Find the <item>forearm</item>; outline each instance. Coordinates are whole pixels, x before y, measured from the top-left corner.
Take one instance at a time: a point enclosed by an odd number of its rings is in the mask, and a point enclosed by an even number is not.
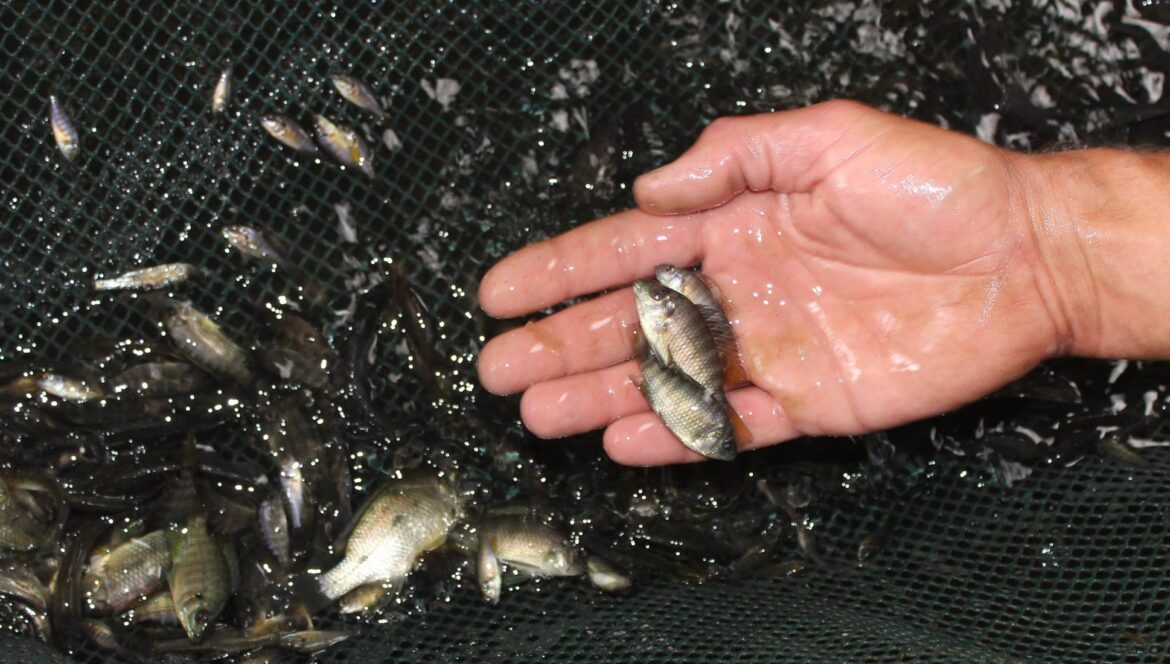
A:
[[[1058,339],[1051,353],[1101,357],[1170,359],[1170,155],[1095,148],[1048,155],[1016,156],[1010,158],[1021,182],[1020,204],[1029,220],[1036,257],[1037,286],[1054,321]]]

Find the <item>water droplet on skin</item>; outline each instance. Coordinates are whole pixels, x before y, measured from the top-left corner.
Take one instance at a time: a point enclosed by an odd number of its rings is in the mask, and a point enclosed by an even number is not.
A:
[[[596,331],[601,328],[609,324],[613,320],[614,316],[612,315],[605,318],[596,321],[591,324],[589,328],[590,332]]]

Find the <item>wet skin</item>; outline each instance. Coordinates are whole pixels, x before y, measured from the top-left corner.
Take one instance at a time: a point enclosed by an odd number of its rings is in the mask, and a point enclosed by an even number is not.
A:
[[[580,295],[611,291],[492,340],[482,349],[478,372],[485,388],[500,395],[524,391],[520,414],[538,436],[553,438],[605,427],[605,449],[616,462],[653,465],[701,460],[668,432],[630,381],[638,371],[630,358],[637,319],[629,282],[652,275],[657,264],[696,265],[720,288],[750,384],[731,390],[728,397],[751,431],[753,448],[807,435],[858,434],[941,413],[977,398],[1025,373],[1046,357],[1071,352],[1105,356],[1134,346],[1102,326],[1101,278],[1113,265],[1093,252],[1123,249],[1106,220],[1069,202],[1069,184],[1054,183],[1048,167],[1061,158],[1031,157],[1007,152],[965,136],[846,102],[832,102],[795,111],[715,121],[677,161],[641,177],[634,186],[638,208],[581,226],[553,239],[524,247],[492,268],[480,284],[480,301],[489,315],[520,316]],[[1083,169],[1063,165],[1073,186],[1102,184]]]

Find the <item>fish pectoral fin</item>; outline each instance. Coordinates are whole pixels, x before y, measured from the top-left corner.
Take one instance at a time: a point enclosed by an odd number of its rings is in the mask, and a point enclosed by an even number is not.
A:
[[[748,428],[735,410],[728,403],[725,408],[732,427],[733,434],[737,448],[742,448],[752,442],[753,438]]]

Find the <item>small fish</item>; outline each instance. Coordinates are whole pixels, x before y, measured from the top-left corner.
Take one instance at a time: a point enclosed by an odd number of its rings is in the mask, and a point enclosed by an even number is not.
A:
[[[321,147],[331,156],[342,164],[359,170],[371,178],[375,177],[372,153],[365,141],[351,128],[336,124],[323,116],[317,114],[314,118],[316,130],[316,138]]]
[[[229,541],[217,541],[208,530],[206,516],[194,513],[183,526],[167,531],[172,557],[172,565],[168,579],[175,608],[180,622],[190,641],[201,642],[208,627],[225,607],[238,581],[238,569],[236,565],[234,549]]]
[[[338,608],[341,613],[346,614],[363,613],[376,610],[385,605],[393,595],[394,589],[381,582],[361,586],[344,595],[338,602]]]
[[[277,114],[261,115],[260,123],[267,133],[284,145],[307,155],[319,155],[320,151],[306,130],[298,123],[289,117]]]
[[[385,112],[369,87],[364,83],[355,77],[343,74],[333,74],[331,78],[331,82],[345,100],[357,106],[373,113],[380,119],[385,118]]]
[[[222,113],[226,108],[231,98],[233,79],[232,75],[233,71],[232,65],[229,63],[221,72],[218,80],[213,92],[211,109],[213,113]]]
[[[210,388],[213,383],[210,375],[192,364],[179,361],[159,361],[139,364],[128,368],[107,381],[107,388],[111,394],[117,395],[123,393],[154,397],[165,396],[179,396],[191,394]]]
[[[253,377],[245,351],[228,336],[222,330],[210,317],[194,308],[190,303],[170,300],[168,304],[169,311],[163,321],[165,329],[179,352],[192,362],[215,376],[246,385],[252,383]]]
[[[313,654],[319,652],[348,639],[354,633],[337,630],[302,630],[282,635],[276,645],[281,648],[304,654]]]
[[[290,542],[288,528],[288,522],[283,504],[279,495],[274,493],[264,500],[258,511],[258,516],[261,538],[265,545],[281,565],[287,567],[291,561]]]
[[[377,582],[384,582],[393,587],[400,586],[415,566],[423,553],[437,548],[445,542],[449,532],[462,515],[462,500],[453,488],[437,478],[430,478],[387,484],[369,498],[356,520],[345,544],[345,557],[333,568],[317,578],[320,592],[332,602],[358,587]]]
[[[1098,442],[1096,446],[1099,452],[1106,458],[1122,465],[1134,467],[1144,467],[1147,462],[1144,457],[1133,448],[1120,436],[1114,433],[1103,436]]]
[[[192,265],[184,263],[174,263],[143,268],[129,271],[114,277],[94,280],[94,291],[123,290],[148,290],[159,289],[185,282],[190,278],[198,273],[198,269]]]
[[[500,600],[502,589],[502,571],[491,539],[481,536],[479,541],[477,558],[476,575],[478,585],[484,600],[491,604],[497,604]]]
[[[497,560],[529,577],[550,577],[579,576],[587,570],[576,549],[562,532],[538,519],[525,515],[506,515],[483,519],[475,525],[479,535],[479,541],[490,545]]]
[[[84,587],[89,591],[89,602],[93,610],[102,613],[113,613],[128,610],[163,588],[166,574],[171,565],[171,554],[166,532],[159,530],[126,540],[114,547],[107,553],[91,558],[83,580]]]
[[[55,371],[46,371],[37,375],[34,380],[35,387],[45,393],[70,402],[83,402],[103,398],[104,391],[96,378],[89,378],[79,375],[72,375]]]
[[[679,293],[654,280],[639,280],[633,287],[640,325],[646,340],[657,359],[667,368],[679,370],[707,390],[717,400],[722,400],[724,379],[723,363],[714,339],[698,307]]]
[[[590,555],[586,560],[587,575],[593,586],[607,593],[620,594],[627,592],[632,586],[632,580],[615,566],[603,559],[595,555]]]
[[[79,136],[75,128],[58,99],[55,95],[50,95],[50,120],[55,141],[60,151],[67,159],[72,160],[78,156],[80,149]]]
[[[292,398],[285,398],[276,401],[262,412],[263,428],[263,437],[277,469],[279,486],[286,526],[284,537],[291,537],[290,542],[301,544],[313,527],[316,510],[316,487],[321,483],[320,470],[320,461],[325,455],[323,446],[313,425]]]
[[[284,251],[262,231],[251,227],[238,225],[223,227],[222,235],[231,247],[248,256],[269,262],[285,270],[292,269],[292,265],[284,256]]]
[[[639,354],[642,377],[634,379],[635,384],[667,427],[687,447],[709,458],[730,461],[736,457],[736,425],[726,405],[713,397],[712,393],[682,373],[668,369],[659,362],[653,354],[642,348]]]
[[[706,279],[699,272],[668,265],[658,265],[654,274],[660,283],[679,293],[697,306],[724,361],[724,383],[733,386],[746,383],[747,379],[740,361],[732,328],[718,297]]]

